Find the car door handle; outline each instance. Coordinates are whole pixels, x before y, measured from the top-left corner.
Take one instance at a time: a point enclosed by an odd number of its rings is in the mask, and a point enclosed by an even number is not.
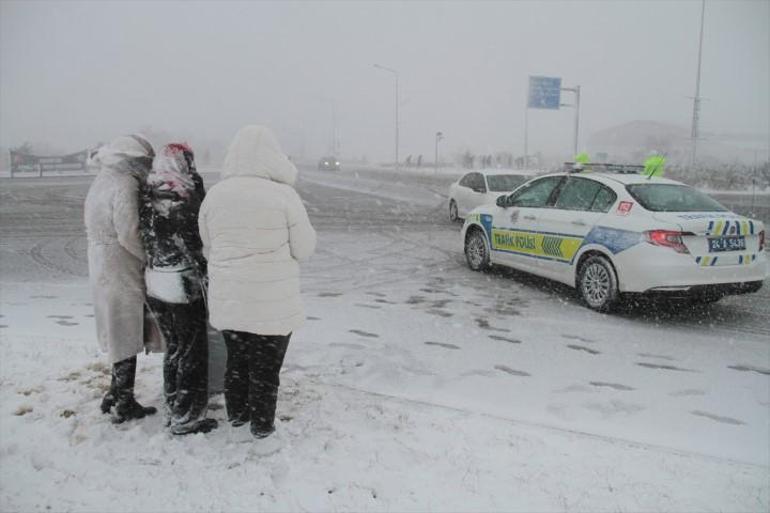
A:
[[[586,224],[584,221],[580,220],[575,220],[571,221],[571,224],[578,226],[586,226]]]
[[[521,217],[523,217],[523,219],[530,220],[535,220],[536,218],[536,216],[532,215],[526,215]]]

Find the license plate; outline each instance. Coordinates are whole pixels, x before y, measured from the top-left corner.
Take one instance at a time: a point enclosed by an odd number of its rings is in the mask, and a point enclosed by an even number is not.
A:
[[[731,237],[710,238],[708,239],[709,247],[709,252],[739,251],[746,249],[746,242],[744,236],[729,236]]]

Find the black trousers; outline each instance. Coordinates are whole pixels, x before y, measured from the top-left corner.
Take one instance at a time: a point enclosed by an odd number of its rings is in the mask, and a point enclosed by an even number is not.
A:
[[[225,376],[225,397],[228,419],[232,422],[250,422],[252,432],[268,433],[274,429],[274,424],[278,389],[280,384],[279,375],[288,346],[291,334],[283,336],[267,336],[238,331],[222,330],[227,347],[227,362]]]
[[[205,416],[208,402],[208,342],[206,308],[203,298],[194,302],[185,304],[168,303],[152,298],[148,298],[148,305],[157,319],[167,347],[164,359],[164,394],[172,425],[187,424],[201,419]]]

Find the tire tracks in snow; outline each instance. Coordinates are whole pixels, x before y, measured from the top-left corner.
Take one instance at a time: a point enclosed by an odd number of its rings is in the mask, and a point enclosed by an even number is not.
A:
[[[614,445],[621,445],[653,452],[664,453],[687,458],[705,460],[722,464],[737,465],[759,470],[768,471],[770,467],[760,464],[729,458],[655,444],[568,428],[483,412],[471,410],[449,405],[397,395],[371,391],[348,385],[309,378],[308,381],[315,385],[344,390],[378,398],[382,400],[390,400],[423,408],[427,407],[451,411],[468,415],[483,417],[515,425],[546,430],[552,432],[572,435],[582,438],[602,441]]]

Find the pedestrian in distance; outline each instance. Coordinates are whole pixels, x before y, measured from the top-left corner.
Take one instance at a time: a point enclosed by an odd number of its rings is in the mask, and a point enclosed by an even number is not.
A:
[[[208,402],[208,352],[207,315],[204,294],[206,267],[198,227],[198,213],[205,194],[202,178],[197,172],[193,152],[187,144],[168,144],[155,158],[142,188],[140,211],[140,233],[146,254],[145,281],[149,310],[157,321],[166,345],[163,368],[165,404],[171,433],[177,435],[211,431],[218,426],[215,419],[205,418]]]
[[[134,397],[134,390],[137,361],[136,355],[145,349],[145,293],[143,271],[145,255],[139,233],[139,188],[151,167],[154,151],[150,143],[141,135],[130,135],[117,138],[99,150],[96,160],[99,170],[89,189],[84,205],[84,218],[88,242],[89,280],[93,298],[98,343],[103,351],[107,353],[112,367],[111,386],[101,402],[101,411],[106,414],[114,410],[113,422],[118,423],[156,413],[157,408],[141,406]],[[158,339],[147,340],[147,350],[163,351]]]
[[[228,420],[236,427],[249,423],[251,432],[258,439],[273,434],[280,372],[292,333],[304,323],[305,317],[300,292],[299,261],[312,255],[316,242],[316,235],[300,197],[293,187],[298,171],[284,153],[270,129],[259,126],[246,126],[239,130],[228,150],[219,182],[211,188],[200,209],[199,224],[204,254],[208,258],[210,323],[223,333],[228,350],[225,378],[225,397]]]

